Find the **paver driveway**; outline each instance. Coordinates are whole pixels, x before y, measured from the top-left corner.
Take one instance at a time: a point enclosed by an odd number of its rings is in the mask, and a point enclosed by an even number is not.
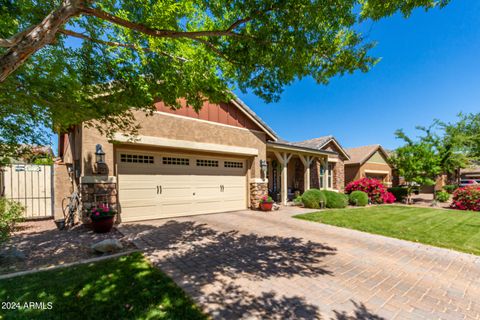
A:
[[[152,221],[122,225],[119,230],[136,241],[137,245],[144,249],[151,260],[169,275],[215,318],[222,319],[252,318],[285,319],[423,319],[459,319],[480,317],[480,257],[456,252],[291,218],[292,213],[306,212],[296,208],[286,208],[282,211],[269,213],[246,211]]]

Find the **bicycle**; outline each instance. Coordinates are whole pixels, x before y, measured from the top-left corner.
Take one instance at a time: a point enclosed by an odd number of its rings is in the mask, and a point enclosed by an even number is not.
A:
[[[80,199],[79,195],[77,191],[74,191],[71,195],[70,197],[65,197],[62,201],[62,207],[64,216],[65,226],[66,229],[73,227],[75,224],[75,218],[76,214],[79,209],[80,205]],[[68,204],[66,204],[66,200],[68,200]]]

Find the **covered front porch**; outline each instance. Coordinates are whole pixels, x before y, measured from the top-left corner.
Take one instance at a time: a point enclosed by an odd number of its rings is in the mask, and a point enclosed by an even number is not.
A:
[[[332,185],[332,175],[329,169],[329,161],[336,157],[336,153],[328,151],[307,148],[301,147],[286,143],[273,142],[269,142],[267,146],[268,184],[268,190],[269,194],[275,201],[285,205],[303,192],[313,187],[326,189]]]

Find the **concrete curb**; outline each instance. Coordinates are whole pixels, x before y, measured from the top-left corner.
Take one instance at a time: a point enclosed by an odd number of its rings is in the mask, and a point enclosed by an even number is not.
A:
[[[20,276],[46,271],[54,270],[73,266],[106,260],[119,257],[130,254],[135,252],[139,252],[139,250],[130,250],[118,253],[110,255],[92,258],[78,261],[64,264],[60,265],[56,265],[48,267],[38,268],[12,273],[0,275],[0,280],[3,280]]]

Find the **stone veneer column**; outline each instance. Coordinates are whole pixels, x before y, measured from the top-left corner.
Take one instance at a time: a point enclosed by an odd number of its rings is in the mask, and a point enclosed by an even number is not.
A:
[[[113,209],[117,209],[117,195],[116,182],[115,177],[105,177],[106,179],[102,177],[81,177],[84,178],[89,178],[82,180],[80,184],[80,188],[82,203],[82,214],[80,218],[84,222],[88,222],[88,215],[91,209],[97,205],[105,202],[109,204]]]
[[[344,163],[343,161],[339,161],[335,163],[334,172],[335,170],[334,179],[334,188],[340,191],[344,191],[345,185],[345,176]]]
[[[264,196],[268,196],[268,180],[264,180],[258,179],[260,180],[251,181],[250,184],[250,209],[254,210],[259,208],[261,198]]]

